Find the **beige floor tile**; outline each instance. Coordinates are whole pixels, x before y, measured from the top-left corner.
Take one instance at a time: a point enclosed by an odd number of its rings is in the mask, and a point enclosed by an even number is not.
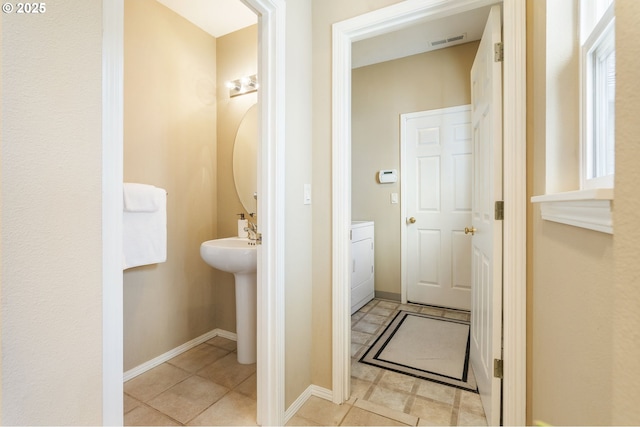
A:
[[[372,402],[360,399],[358,399],[354,405],[359,408],[376,414],[383,417],[394,420],[398,422],[403,424],[415,426],[417,423],[419,417],[399,411],[393,410],[384,406],[372,403]]]
[[[367,312],[378,304],[378,300],[374,300],[376,299],[372,300],[359,309],[359,312]]]
[[[366,400],[399,412],[404,412],[407,404],[410,398],[410,394],[392,390],[378,386],[374,386],[371,395]]]
[[[410,413],[415,416],[419,417],[420,421],[419,425],[430,425],[449,426],[451,423],[451,419],[453,410],[453,406],[451,405],[426,399],[419,396],[416,396],[415,400],[411,408]]]
[[[124,406],[124,414],[128,413],[129,412],[142,404],[141,403],[136,399],[126,394],[124,394],[123,402]]]
[[[228,355],[209,365],[197,372],[198,375],[230,389],[234,388],[256,372],[256,364],[241,364],[237,362],[237,357],[236,353],[229,353]]]
[[[359,361],[364,355],[365,354],[369,351],[370,347],[365,345],[363,345],[358,352],[353,355],[352,357],[352,361],[355,362]]]
[[[362,349],[366,347],[365,346],[361,344],[355,343],[351,343],[350,348],[350,357],[355,358],[359,353],[363,353]]]
[[[370,323],[380,325],[384,325],[387,320],[389,316],[384,316],[376,314],[372,314],[371,312],[365,315],[361,320]]]
[[[234,390],[235,391],[242,394],[255,400],[257,399],[257,376],[258,375],[254,374],[237,386]]]
[[[321,424],[316,423],[310,420],[308,420],[296,414],[284,425],[289,426],[320,426]]]
[[[141,401],[145,402],[156,396],[190,376],[190,373],[169,364],[164,363],[128,381],[124,385],[124,392]]]
[[[390,309],[381,307],[379,303],[378,306],[374,307],[373,309],[369,310],[368,314],[373,314],[385,317],[386,318],[394,314],[395,309]]]
[[[398,308],[401,304],[395,302],[382,300],[378,302],[377,307],[392,310],[397,310]]]
[[[237,347],[237,342],[220,336],[217,336],[207,341],[206,343],[229,351],[235,351]]]
[[[416,394],[420,396],[448,404],[453,404],[455,396],[456,389],[452,387],[437,383],[431,381],[421,380],[418,387]]]
[[[443,316],[444,314],[444,310],[440,308],[432,307],[422,307],[420,311],[420,313],[436,316]]]
[[[459,411],[464,412],[475,414],[484,417],[484,410],[481,399],[479,394],[462,390],[461,389],[460,404]]]
[[[257,425],[256,418],[257,405],[255,400],[238,393],[231,391],[225,396],[188,423],[188,425],[227,426],[235,425],[252,426]]]
[[[351,377],[366,381],[373,382],[377,377],[383,370],[377,367],[364,364],[356,361],[352,363],[351,368]]]
[[[124,426],[177,426],[181,424],[153,409],[143,405],[141,405],[124,415]]]
[[[486,418],[477,414],[473,413],[469,413],[462,411],[458,413],[458,421],[457,426],[487,426]]]
[[[186,423],[222,397],[230,390],[198,376],[193,376],[174,386],[148,402],[148,404],[163,413],[182,423]]]
[[[378,385],[386,388],[391,390],[402,391],[400,392],[410,393],[414,385],[418,380],[416,378],[409,376],[390,371],[385,371],[378,383]]]
[[[407,424],[402,423],[356,407],[353,407],[347,414],[341,425],[348,426],[406,426]]]
[[[363,312],[357,311],[359,312],[354,313],[351,317],[352,322],[354,322],[359,320],[366,314]]]
[[[355,398],[359,399],[364,397],[368,391],[373,385],[373,383],[369,381],[366,381],[356,378],[351,377],[351,398]]]
[[[422,307],[418,305],[408,304],[403,304],[398,307],[398,310],[401,310],[411,312],[420,312],[420,311]]]
[[[193,373],[229,354],[230,350],[226,350],[203,343],[196,347],[169,360],[169,363],[189,372]]]
[[[363,344],[367,344],[371,341],[374,336],[373,334],[357,331],[353,331],[352,329],[351,336],[351,342],[354,343]]]
[[[460,320],[465,321],[470,321],[470,314],[467,312],[462,312],[445,310],[444,315],[445,318]]]
[[[335,426],[339,425],[351,407],[350,405],[336,405],[331,402],[315,396],[311,396],[303,406],[298,410],[297,415],[322,425],[331,426]]]
[[[354,325],[352,329],[355,331],[362,332],[369,334],[376,334],[378,330],[382,327],[382,325],[374,323],[367,322],[365,319],[359,321],[356,325]]]

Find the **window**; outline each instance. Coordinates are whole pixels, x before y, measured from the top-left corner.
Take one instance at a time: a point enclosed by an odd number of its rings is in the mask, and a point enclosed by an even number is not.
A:
[[[614,4],[612,0],[582,0],[580,4],[581,31],[582,101],[582,121],[581,144],[582,157],[581,174],[581,189],[604,188],[612,188],[615,164],[615,25]]]
[[[573,31],[566,37],[571,37],[570,54],[565,56],[568,50],[566,40],[561,38],[558,43],[547,46],[547,75],[552,77],[546,84],[556,92],[554,99],[546,98],[547,110],[563,113],[565,108],[571,108],[573,99],[562,102],[552,103],[564,95],[558,76],[568,57],[574,58],[580,52],[580,160],[580,188],[572,191],[556,192],[552,190],[546,194],[532,197],[531,202],[539,204],[542,219],[606,233],[613,234],[613,221],[612,208],[614,197],[615,150],[615,17],[613,0],[579,0],[579,17],[573,2],[552,1],[547,3],[547,30],[560,28],[563,19],[570,20],[571,30],[575,30],[574,23],[579,25],[579,32]],[[563,161],[552,156],[556,153],[552,148],[547,154],[551,153],[553,164],[547,156],[547,165],[551,171],[551,180],[560,176],[557,168]],[[553,125],[565,126],[561,119],[547,127],[547,145],[557,149],[557,145],[549,145],[549,139],[563,134]],[[575,163],[572,164],[571,184],[575,183]]]

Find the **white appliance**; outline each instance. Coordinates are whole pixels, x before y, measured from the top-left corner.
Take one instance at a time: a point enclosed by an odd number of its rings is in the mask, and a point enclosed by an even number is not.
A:
[[[351,285],[351,314],[354,313],[368,302],[374,298],[374,284],[375,280],[374,275],[374,221],[353,221],[351,227],[351,260],[352,264]]]

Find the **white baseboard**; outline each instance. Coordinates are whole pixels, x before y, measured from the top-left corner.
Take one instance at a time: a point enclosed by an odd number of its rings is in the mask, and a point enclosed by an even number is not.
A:
[[[200,336],[186,343],[152,359],[140,365],[125,372],[123,376],[123,381],[125,382],[169,360],[174,357],[179,355],[215,337],[220,336],[237,342],[237,337],[235,333],[230,332],[219,329],[215,329]]]
[[[315,396],[329,401],[333,401],[333,392],[328,389],[314,385],[310,385],[290,406],[285,412],[285,424],[291,419],[311,396]]]

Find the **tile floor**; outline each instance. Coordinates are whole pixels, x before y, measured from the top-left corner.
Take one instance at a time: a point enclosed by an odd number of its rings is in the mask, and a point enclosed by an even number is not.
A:
[[[311,397],[290,420],[287,425],[359,425],[363,426],[386,425],[410,425],[414,426],[433,425],[487,425],[478,394],[465,391],[362,364],[357,361],[400,309],[468,320],[468,313],[409,304],[403,305],[390,301],[375,299],[352,316],[352,398],[343,405],[336,405],[321,398]],[[124,425],[211,425],[256,425],[256,365],[239,365],[236,360],[235,342],[220,337],[216,337],[125,383],[124,388]]]
[[[385,370],[357,362],[399,310],[420,312],[432,315],[468,320],[470,313],[412,304],[403,305],[396,302],[375,299],[352,315],[351,353],[352,357],[351,377],[351,399],[346,403],[339,406],[312,396],[290,421],[287,425],[410,425],[414,426],[439,425],[447,426],[486,425],[486,420],[480,399],[478,394]]]
[[[128,426],[145,425],[151,426],[196,425],[218,426],[223,425],[256,425],[256,364],[242,365],[236,361],[236,342],[220,337],[216,337],[124,383],[124,424]]]

